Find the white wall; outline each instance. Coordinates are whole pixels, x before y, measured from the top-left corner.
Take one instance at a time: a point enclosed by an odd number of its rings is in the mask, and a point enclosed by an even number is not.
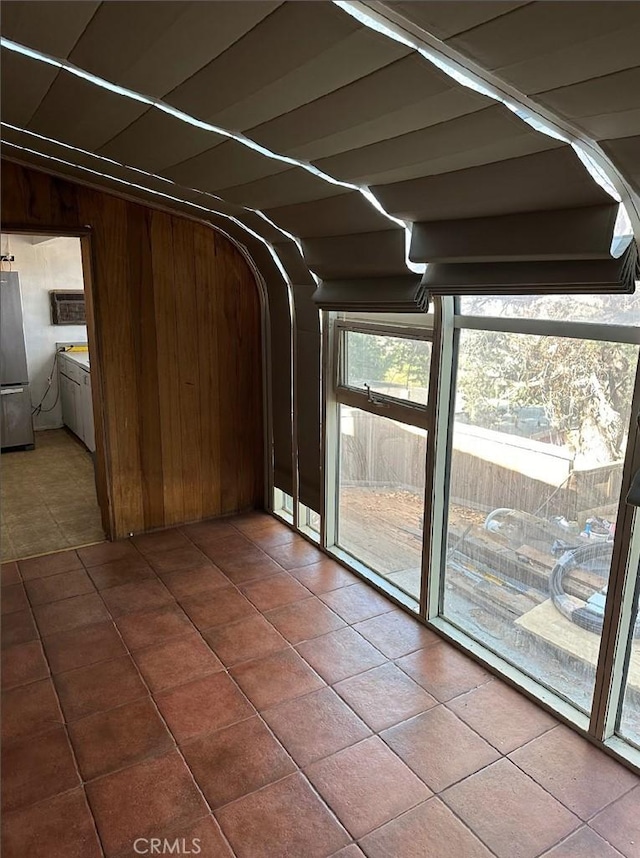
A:
[[[73,290],[80,291],[84,289],[81,258],[80,239],[71,237],[58,237],[11,235],[4,234],[2,238],[2,253],[9,253],[16,256],[11,268],[19,274],[22,298],[28,370],[32,403],[34,407],[38,404],[45,390],[52,366],[57,342],[87,342],[86,325],[52,325],[49,292],[53,290]],[[58,428],[63,425],[59,398],[55,408],[34,418],[34,429]],[[54,403],[58,389],[57,368],[51,389],[42,408],[50,408]]]

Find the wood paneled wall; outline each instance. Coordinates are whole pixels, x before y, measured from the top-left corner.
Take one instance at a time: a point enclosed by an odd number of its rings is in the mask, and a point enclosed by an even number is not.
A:
[[[93,380],[99,387],[96,417],[104,423],[104,437],[98,440],[98,482],[104,480],[113,537],[244,510],[263,505],[262,362],[260,300],[253,274],[235,245],[212,228],[9,162],[2,162],[2,219],[7,228],[18,225],[31,229],[72,231],[90,227],[89,237],[83,240],[83,259],[90,286],[94,323],[89,332]]]

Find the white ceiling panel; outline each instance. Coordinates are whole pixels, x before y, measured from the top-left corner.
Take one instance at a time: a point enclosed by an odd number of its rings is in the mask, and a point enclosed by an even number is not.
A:
[[[4,37],[54,57],[66,59],[98,8],[102,4],[88,0],[79,3],[68,0],[4,0],[0,5],[0,17],[2,33]]]
[[[0,77],[1,89],[2,121],[23,127],[27,125],[56,78],[59,70],[52,66],[43,64],[3,48],[2,53],[2,73]]]
[[[299,168],[291,167],[287,170],[255,181],[222,188],[219,192],[224,198],[258,209],[267,209],[271,207],[290,205],[311,200],[316,200],[345,193],[344,188],[319,178],[308,171]]]
[[[427,30],[438,38],[444,40],[458,33],[468,30],[493,19],[509,13],[520,6],[526,5],[529,0],[520,0],[520,2],[508,2],[508,0],[487,0],[483,2],[476,0],[442,0],[434,2],[397,2],[393,0],[384,4],[410,21]]]

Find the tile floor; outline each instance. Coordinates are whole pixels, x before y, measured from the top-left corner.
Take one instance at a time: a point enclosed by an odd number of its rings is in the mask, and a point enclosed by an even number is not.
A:
[[[0,462],[2,477],[0,504],[0,549],[3,562],[104,540],[101,518],[96,496],[93,464],[90,452],[65,429],[39,431],[35,433],[35,449],[30,451],[15,451],[3,453]]]
[[[638,858],[640,854],[640,779],[423,627],[273,518],[258,513],[219,522],[210,522],[3,565],[3,858],[125,858],[150,847],[145,838],[158,838],[193,854],[196,838],[203,858],[491,858]]]

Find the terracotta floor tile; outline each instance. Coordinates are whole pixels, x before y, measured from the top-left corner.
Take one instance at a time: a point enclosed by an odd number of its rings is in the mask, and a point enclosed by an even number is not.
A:
[[[138,550],[144,554],[169,551],[190,546],[190,541],[177,529],[166,529],[168,530],[157,531],[139,535],[132,538],[131,542]]]
[[[330,684],[350,677],[387,662],[385,657],[352,628],[343,628],[330,633],[299,644],[296,648],[306,661]]]
[[[348,585],[359,583],[361,579],[331,559],[326,558],[320,562],[299,568],[291,569],[290,574],[298,580],[312,592],[317,595],[331,591]]]
[[[640,805],[640,786],[638,786],[603,810],[591,821],[590,826],[627,858],[638,858],[640,854],[640,838],[638,824],[638,809]]]
[[[346,847],[333,854],[332,858],[365,858],[364,854],[359,847],[355,844],[351,844]]]
[[[255,714],[255,710],[226,672],[215,673],[157,694],[155,698],[158,706],[177,742],[181,743],[250,717]]]
[[[26,581],[34,579],[62,573],[76,569],[83,569],[82,564],[75,550],[68,550],[20,561],[17,563],[23,580]]]
[[[215,563],[222,559],[227,560],[233,560],[234,558],[257,557],[259,558],[265,556],[247,537],[234,529],[234,533],[220,538],[203,540],[199,540],[198,544],[203,547],[200,549]]]
[[[266,611],[287,605],[308,598],[310,594],[309,590],[287,573],[283,573],[245,585],[241,589],[245,596],[261,611]]]
[[[564,725],[559,726],[510,754],[510,759],[543,787],[584,820],[588,819],[639,782],[637,776]]]
[[[131,651],[163,642],[168,639],[195,631],[192,623],[180,606],[173,602],[153,610],[128,614],[117,619],[116,624],[126,644]]]
[[[280,633],[293,644],[317,637],[345,626],[345,622],[321,602],[320,598],[312,597],[272,611],[266,612],[265,616]]]
[[[335,689],[340,695],[375,732],[379,731],[405,720],[435,706],[437,701],[414,682],[393,664],[385,664],[335,684]]]
[[[557,720],[516,690],[497,679],[475,688],[471,691],[449,701],[446,706],[501,752],[505,755],[557,725]]]
[[[157,836],[157,832],[194,822],[206,814],[207,808],[185,764],[176,751],[162,757],[152,759],[93,781],[86,786],[87,794],[107,856],[115,856],[131,846],[136,838],[147,838]]]
[[[181,528],[182,533],[191,541],[198,546],[201,543],[214,543],[230,536],[235,536],[239,535],[237,530],[230,522],[223,520],[217,520],[205,521],[183,526]]]
[[[173,596],[159,579],[151,579],[143,582],[126,584],[103,591],[102,597],[109,610],[114,618],[120,617],[134,612],[151,610],[175,601]]]
[[[367,858],[389,858],[395,856],[406,858],[464,858],[492,858],[491,853],[449,809],[440,799],[434,797],[405,813],[363,838],[362,845],[366,852]]]
[[[231,674],[254,705],[261,710],[320,688],[325,684],[311,669],[297,653],[290,649],[270,655],[264,658],[244,663],[231,669]]]
[[[301,774],[295,774],[247,796],[217,812],[218,819],[238,858],[327,858],[349,842],[349,836],[314,792]]]
[[[64,723],[53,684],[50,679],[46,678],[42,680],[7,691],[2,693],[2,741],[6,742],[46,731],[57,724]]]
[[[37,639],[38,635],[34,621],[30,610],[25,610],[6,615],[2,618],[1,629],[2,649]]]
[[[115,659],[126,654],[126,649],[113,623],[109,621],[85,626],[63,632],[43,639],[43,643],[51,669],[52,673],[56,674],[103,661]]]
[[[305,542],[305,540],[289,527],[277,524],[277,526],[266,525],[262,528],[253,532],[248,535],[251,540],[263,550],[267,550],[275,547],[294,543],[300,541]]]
[[[216,656],[198,634],[194,633],[180,638],[175,638],[156,646],[134,651],[134,658],[150,689],[155,692],[188,682],[194,679],[222,670],[222,664]]]
[[[40,641],[36,640],[8,648],[2,651],[1,664],[2,691],[46,678],[50,674]]]
[[[26,587],[30,602],[34,606],[46,604],[89,593],[95,593],[94,585],[85,570],[79,569],[26,582]]]
[[[371,735],[371,731],[353,712],[331,688],[324,688],[307,695],[284,702],[263,712],[263,717],[299,766],[303,766],[341,750]]]
[[[262,532],[265,528],[287,528],[287,525],[268,512],[261,510],[254,510],[234,516],[230,520],[238,531],[247,534],[258,533]]]
[[[296,766],[259,717],[255,716],[222,729],[204,735],[184,745],[183,752],[192,771],[211,807],[215,809],[246,795],[295,771]]]
[[[245,661],[262,657],[289,647],[288,643],[273,627],[269,622],[259,615],[253,615],[237,622],[215,627],[204,632],[205,638],[226,667],[230,667]]]
[[[202,630],[237,621],[249,616],[258,614],[255,608],[235,587],[230,586],[211,592],[202,593],[182,599],[180,604],[198,629]]]
[[[354,838],[359,838],[405,811],[430,797],[431,792],[401,760],[378,738],[374,736],[307,767],[306,774]]]
[[[288,570],[292,569],[296,569],[319,562],[326,559],[326,555],[318,549],[305,540],[287,543],[269,548],[267,552],[279,565]]]
[[[447,643],[442,642],[418,651],[400,659],[397,664],[410,676],[441,702],[445,702],[490,680],[492,676],[477,663]]]
[[[20,583],[22,579],[19,571],[17,562],[13,561],[9,561],[1,564],[1,576],[0,581],[2,587],[13,584]]]
[[[181,570],[169,573],[162,573],[162,579],[164,584],[174,595],[178,599],[206,592],[210,592],[229,585],[229,580],[213,564],[205,565],[186,570]]]
[[[187,826],[162,832],[159,838],[166,839],[172,845],[178,840],[185,856],[190,853],[185,850],[190,850],[192,855],[199,855],[203,858],[235,858],[223,834],[217,821],[211,814]],[[138,858],[134,854],[131,858]],[[199,852],[195,851],[197,846]]]
[[[98,593],[91,593],[72,597],[61,601],[34,607],[34,613],[40,632],[43,637],[87,625],[109,620],[110,616]]]
[[[122,768],[138,763],[149,757],[156,757],[169,751],[174,745],[172,738],[150,698],[143,698],[134,702],[86,717],[70,725],[69,732],[83,778],[89,780]]]
[[[148,561],[158,574],[163,574],[173,572],[186,570],[206,566],[209,560],[198,548],[191,544],[171,550],[151,551],[146,554]]]
[[[437,707],[385,731],[380,736],[434,792],[438,792],[500,758],[498,752],[442,705]]]
[[[131,659],[127,657],[101,662],[97,665],[90,665],[60,674],[55,677],[55,682],[67,723],[82,717],[119,706],[147,695],[147,691]]]
[[[356,630],[385,655],[389,658],[396,659],[414,651],[439,642],[441,638],[408,615],[400,611],[393,611],[364,621],[356,626]]]
[[[88,568],[101,565],[115,561],[130,558],[138,558],[139,554],[132,544],[129,540],[121,540],[113,542],[104,542],[78,549],[77,550],[78,555],[84,566]]]
[[[2,841],[4,858],[37,858],[41,856],[48,858],[101,858],[102,853],[83,789],[77,789],[44,801],[33,807],[26,808],[5,815],[3,822]]]
[[[67,736],[63,727],[56,727],[46,733],[39,735],[37,743],[30,737],[25,737],[2,748],[2,803],[3,811],[17,810],[63,792],[77,786],[80,782]]]
[[[230,581],[239,586],[254,581],[268,578],[283,572],[282,567],[254,546],[251,552],[219,558],[214,560]]]
[[[621,853],[604,840],[592,830],[585,826],[574,833],[561,843],[544,854],[543,858],[621,858]],[[640,856],[640,848],[635,854]]]
[[[21,583],[14,584],[1,587],[0,602],[2,616],[19,611],[28,610],[29,604],[25,591],[25,586]]]
[[[350,625],[392,611],[396,606],[367,584],[362,583],[338,589],[324,594],[320,598]]]
[[[103,564],[91,567],[87,570],[97,590],[103,590],[128,584],[139,583],[156,577],[153,570],[146,561],[137,551],[128,556],[107,562]]]
[[[570,812],[507,759],[502,759],[450,788],[443,793],[444,801],[499,858],[533,858],[557,843],[579,826],[579,819]]]

